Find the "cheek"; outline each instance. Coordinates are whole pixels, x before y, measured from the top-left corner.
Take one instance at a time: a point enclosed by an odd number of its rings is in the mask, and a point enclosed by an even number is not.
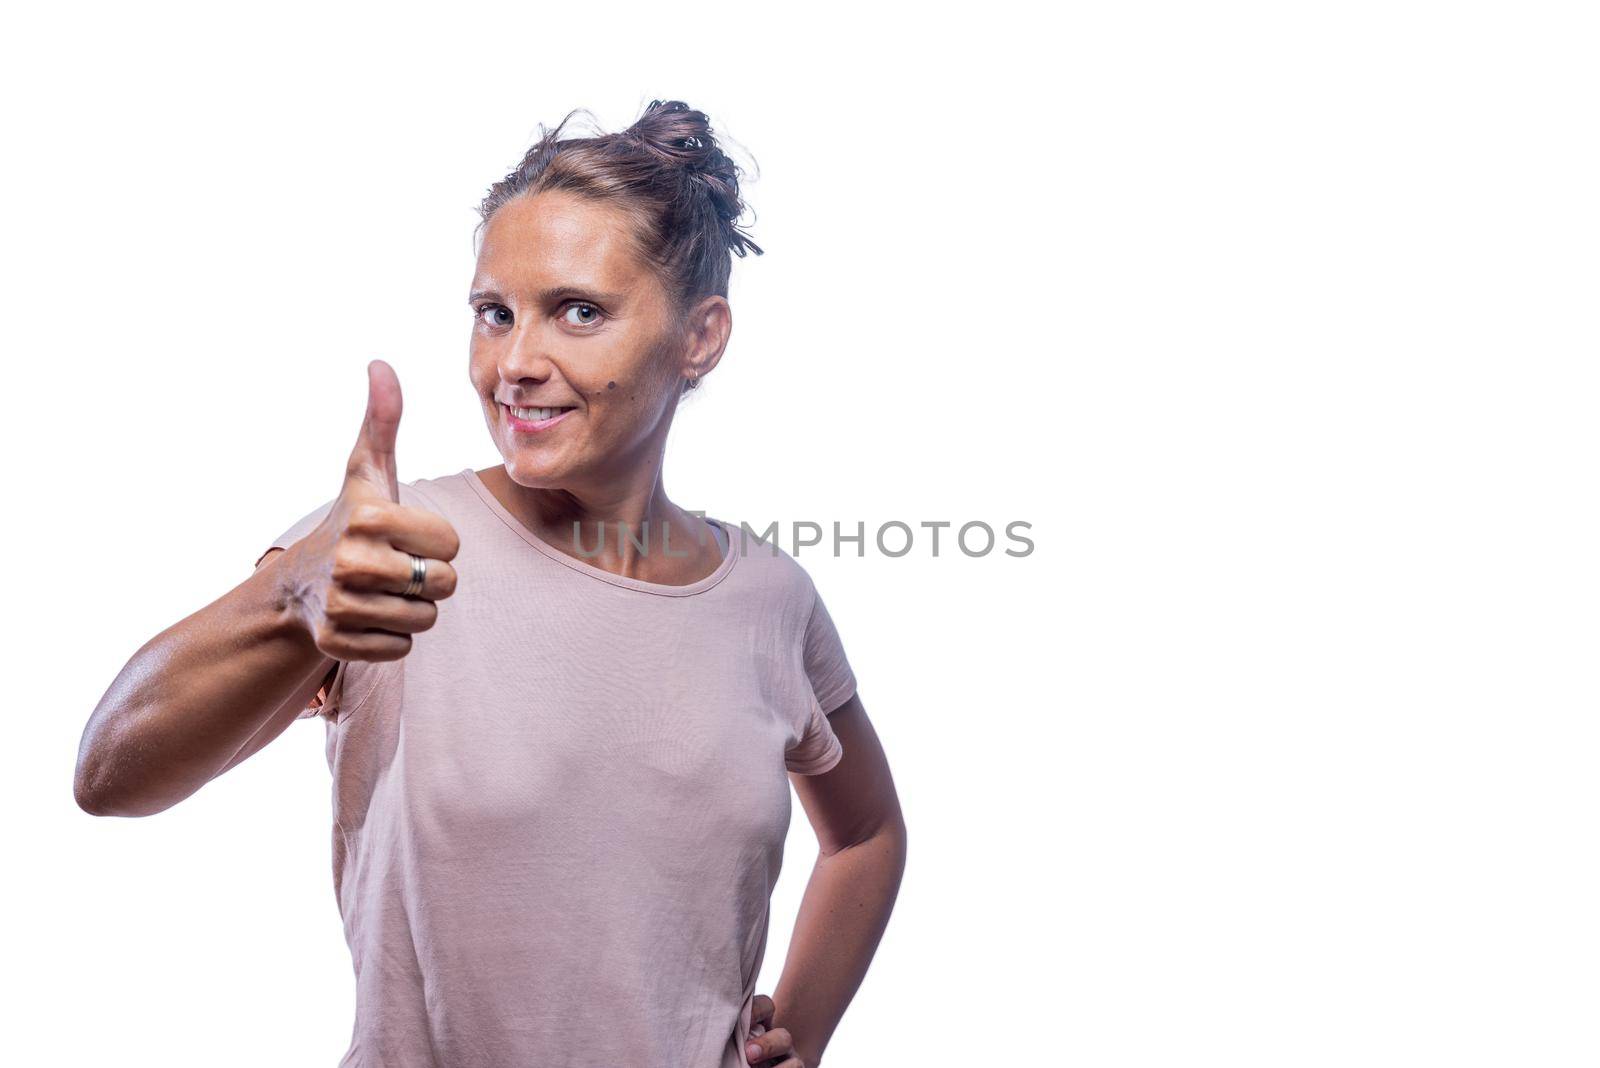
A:
[[[611,441],[628,435],[628,428],[639,421],[639,413],[627,379],[608,379],[596,386],[586,384],[581,389],[587,409],[589,425],[594,429],[601,440]]]
[[[493,360],[481,351],[475,343],[469,352],[468,370],[469,380],[480,393],[492,392],[496,382],[497,374]]]
[[[631,423],[650,423],[664,408],[667,397],[659,376],[643,371],[615,372],[615,376],[596,383],[582,386],[581,391],[592,410],[607,417]]]

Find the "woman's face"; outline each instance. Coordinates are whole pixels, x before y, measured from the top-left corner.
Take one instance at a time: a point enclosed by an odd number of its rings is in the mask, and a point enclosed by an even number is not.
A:
[[[470,376],[483,404],[487,422],[513,481],[531,488],[557,488],[613,479],[645,462],[662,448],[689,363],[668,294],[631,245],[628,216],[613,206],[559,191],[520,196],[503,205],[486,224],[469,300],[474,312],[470,349]]]

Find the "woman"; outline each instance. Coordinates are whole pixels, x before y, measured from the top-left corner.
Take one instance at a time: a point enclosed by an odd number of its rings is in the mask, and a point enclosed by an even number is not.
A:
[[[905,860],[905,832],[891,778],[829,614],[797,562],[747,528],[684,511],[663,491],[663,449],[679,398],[715,368],[730,335],[729,252],[762,251],[738,230],[738,171],[718,147],[705,114],[658,100],[624,133],[561,140],[562,120],[487,197],[471,300],[470,376],[504,465],[399,483],[394,459],[402,395],[387,363],[369,363],[369,404],[339,493],[277,537],[243,584],[146,643],[113,683],[86,727],[75,785],[80,805],[98,815],[148,815],[169,807],[268,744],[295,718],[321,717],[333,779],[335,887],[357,975],[357,1018],[344,1066],[815,1066],[865,972],[891,911]],[[754,993],[790,811],[791,781],[822,844],[779,982],[771,997]]]

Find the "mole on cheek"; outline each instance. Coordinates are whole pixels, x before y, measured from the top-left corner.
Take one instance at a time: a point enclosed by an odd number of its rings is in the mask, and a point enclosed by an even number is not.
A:
[[[609,381],[606,388],[609,390],[615,389],[616,385],[615,381]]]

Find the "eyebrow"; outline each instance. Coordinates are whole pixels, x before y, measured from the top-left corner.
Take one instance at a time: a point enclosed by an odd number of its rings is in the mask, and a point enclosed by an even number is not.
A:
[[[621,302],[623,294],[598,291],[592,288],[572,285],[563,285],[540,290],[534,295],[538,304],[547,305],[574,298],[594,301],[599,304],[613,305]],[[468,299],[469,305],[484,300],[503,302],[505,298],[495,289],[487,288],[472,291]]]

